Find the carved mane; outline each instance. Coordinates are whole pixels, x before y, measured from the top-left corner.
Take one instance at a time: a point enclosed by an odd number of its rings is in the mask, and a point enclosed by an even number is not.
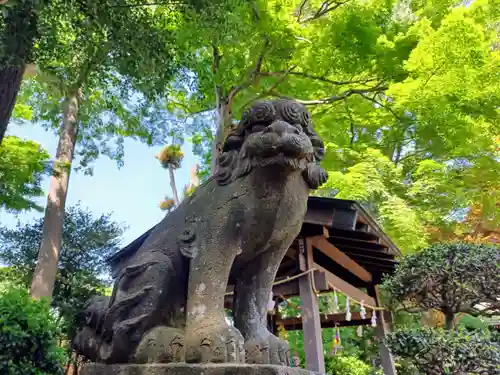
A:
[[[219,185],[227,185],[238,178],[246,175],[251,172],[253,165],[246,152],[246,141],[253,127],[262,127],[262,130],[274,121],[279,120],[285,121],[291,124],[300,124],[305,134],[309,137],[314,150],[314,160],[306,165],[305,161],[282,156],[284,162],[298,169],[302,169],[304,178],[311,189],[316,189],[327,180],[327,173],[319,164],[324,157],[324,144],[313,128],[309,113],[305,107],[296,101],[280,99],[273,101],[263,101],[257,102],[250,108],[243,113],[242,119],[233,131],[228,134],[222,147],[222,151],[217,161],[217,170],[215,177]]]

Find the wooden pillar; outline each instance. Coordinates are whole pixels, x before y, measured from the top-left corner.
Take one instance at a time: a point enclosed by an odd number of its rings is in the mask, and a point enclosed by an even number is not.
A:
[[[274,311],[271,313],[268,312],[267,317],[267,322],[268,330],[271,332],[275,335],[279,334],[278,333],[278,327],[276,323],[276,320],[279,315],[279,311],[278,307],[275,307]]]
[[[303,329],[304,345],[306,360],[306,369],[321,373],[325,373],[325,368],[322,338],[321,322],[317,297],[313,290],[312,275],[309,274],[299,279],[299,289],[302,313],[301,314]],[[300,271],[305,271],[311,268],[313,261],[312,245],[309,240],[303,239],[299,239],[299,254],[298,258]]]
[[[381,361],[383,369],[385,375],[397,375],[397,373],[394,362],[392,354],[387,347],[383,341],[386,335],[390,330],[389,324],[385,320],[383,311],[376,311],[377,320],[376,335],[380,342],[379,346],[380,354]],[[376,299],[377,306],[381,306],[378,291],[376,286],[372,285],[367,288],[368,290],[368,294]]]

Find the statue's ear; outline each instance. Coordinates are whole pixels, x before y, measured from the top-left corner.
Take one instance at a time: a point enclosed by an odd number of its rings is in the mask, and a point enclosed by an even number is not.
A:
[[[305,180],[309,187],[309,188],[314,190],[318,188],[325,183],[328,179],[328,175],[327,171],[322,168],[319,164],[313,163],[309,163],[306,169],[302,172],[304,180]]]

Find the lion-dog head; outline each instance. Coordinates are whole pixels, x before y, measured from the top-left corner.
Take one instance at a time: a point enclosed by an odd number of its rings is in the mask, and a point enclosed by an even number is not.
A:
[[[218,163],[217,181],[221,185],[225,185],[249,173],[252,169],[278,165],[288,169],[301,171],[306,182],[311,189],[316,189],[327,180],[327,172],[319,166],[319,162],[324,156],[324,144],[313,129],[309,113],[304,106],[295,101],[282,99],[273,101],[258,101],[244,113],[242,119],[234,131],[229,134],[225,141]]]

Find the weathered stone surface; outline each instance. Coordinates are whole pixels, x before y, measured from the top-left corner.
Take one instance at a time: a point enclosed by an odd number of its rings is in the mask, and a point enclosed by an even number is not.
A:
[[[117,277],[110,300],[96,299],[87,308],[87,325],[74,339],[74,348],[81,354],[95,362],[111,364],[120,363],[238,363],[283,365],[289,363],[288,345],[267,330],[266,321],[268,302],[277,270],[287,250],[299,232],[306,212],[309,192],[326,181],[327,173],[318,165],[324,153],[323,144],[314,131],[306,108],[293,100],[256,102],[244,115],[237,127],[228,135],[219,158],[217,173],[163,219],[151,232]],[[224,296],[229,280],[234,287],[234,327],[227,325],[224,314]]]
[[[205,365],[195,364],[160,364],[138,365],[131,364],[125,365],[116,365],[88,364],[83,367],[81,375],[316,375],[317,373],[298,368],[270,365],[242,365],[220,364],[209,364]]]

